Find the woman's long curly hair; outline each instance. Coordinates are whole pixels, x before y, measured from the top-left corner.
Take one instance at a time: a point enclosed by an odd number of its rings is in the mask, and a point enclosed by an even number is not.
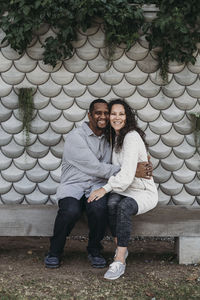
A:
[[[111,142],[112,147],[115,147],[115,151],[118,152],[122,149],[123,142],[126,134],[129,132],[134,130],[138,132],[145,144],[146,148],[148,148],[148,146],[145,140],[145,134],[143,130],[138,127],[137,122],[134,111],[133,110],[124,100],[120,99],[116,99],[111,101],[108,106],[109,108],[109,113],[111,113],[112,106],[116,104],[119,104],[123,106],[125,110],[126,117],[125,126],[120,130],[119,134],[116,139],[116,134],[113,128],[109,125],[109,129],[106,132],[106,136],[109,142],[110,144]]]

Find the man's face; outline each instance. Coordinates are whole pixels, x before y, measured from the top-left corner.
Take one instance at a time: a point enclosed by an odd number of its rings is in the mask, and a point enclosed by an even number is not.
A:
[[[89,126],[93,132],[97,135],[101,135],[104,130],[106,127],[109,121],[109,116],[108,105],[105,103],[95,103],[94,106],[94,108],[91,114],[89,112],[88,114],[89,122]]]

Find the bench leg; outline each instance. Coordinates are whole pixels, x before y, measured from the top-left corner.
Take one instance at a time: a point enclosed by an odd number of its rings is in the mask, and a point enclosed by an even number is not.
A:
[[[175,247],[176,245],[176,251],[178,258],[179,264],[189,264],[200,263],[200,237],[177,237],[176,240]]]

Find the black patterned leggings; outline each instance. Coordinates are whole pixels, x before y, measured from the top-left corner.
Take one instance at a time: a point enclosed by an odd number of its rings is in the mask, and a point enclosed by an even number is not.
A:
[[[111,193],[109,196],[108,202],[109,222],[111,232],[113,236],[113,237],[117,237],[117,245],[123,247],[127,247],[130,239],[132,224],[132,216],[137,214],[138,210],[138,204],[133,198],[120,195],[115,193]]]

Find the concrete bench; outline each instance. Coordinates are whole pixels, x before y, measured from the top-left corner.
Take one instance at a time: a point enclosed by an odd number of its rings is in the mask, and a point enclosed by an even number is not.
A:
[[[200,263],[200,208],[188,206],[157,206],[155,209],[143,215],[140,215],[133,218],[133,230],[132,237],[136,236],[153,237],[176,237],[176,250],[180,264]],[[57,206],[51,205],[1,205],[0,214],[0,236],[51,236],[54,222],[57,210]],[[72,235],[86,235],[88,231],[86,218],[83,214],[83,216],[76,225],[72,232]]]

